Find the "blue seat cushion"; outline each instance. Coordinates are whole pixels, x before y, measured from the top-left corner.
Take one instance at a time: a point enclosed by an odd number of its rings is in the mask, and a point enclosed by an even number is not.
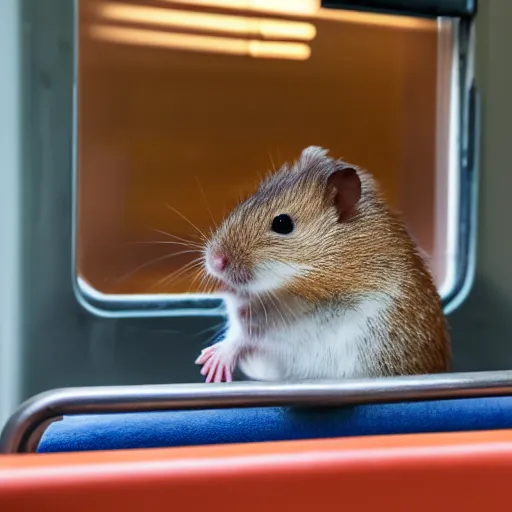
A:
[[[335,408],[243,408],[223,409],[65,416],[62,420],[52,423],[43,434],[38,447],[38,452],[59,452],[182,446],[341,437],[355,436],[504,429],[512,427],[512,397],[495,397],[465,399],[351,406]]]

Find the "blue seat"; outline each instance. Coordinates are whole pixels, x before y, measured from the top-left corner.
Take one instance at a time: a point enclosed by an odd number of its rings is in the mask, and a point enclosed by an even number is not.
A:
[[[66,416],[60,421],[52,423],[43,434],[38,447],[39,453],[182,446],[273,441],[354,436],[505,429],[512,427],[512,397],[481,398],[351,406],[336,408],[250,408],[93,415]]]

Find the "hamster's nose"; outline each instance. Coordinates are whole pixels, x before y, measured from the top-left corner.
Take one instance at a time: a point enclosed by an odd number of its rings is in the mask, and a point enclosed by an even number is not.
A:
[[[214,270],[221,272],[225,270],[229,263],[229,261],[227,257],[221,254],[216,253],[212,255],[211,260],[211,264]]]

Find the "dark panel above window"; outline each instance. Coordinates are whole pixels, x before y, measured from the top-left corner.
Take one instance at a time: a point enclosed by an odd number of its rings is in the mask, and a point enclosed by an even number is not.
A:
[[[435,17],[439,16],[460,17],[472,17],[476,14],[477,6],[477,0],[322,0],[322,6],[327,8],[360,10],[369,11],[376,11],[399,14]]]

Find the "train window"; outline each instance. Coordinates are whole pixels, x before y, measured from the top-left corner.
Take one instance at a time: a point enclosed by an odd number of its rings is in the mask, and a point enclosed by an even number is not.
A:
[[[400,211],[413,235],[428,256],[443,299],[452,296],[460,277],[459,229],[461,218],[460,139],[461,96],[458,39],[461,24],[451,16],[430,18],[322,7],[319,0],[279,2],[272,0],[82,0],[78,2],[78,44],[77,48],[75,269],[76,287],[84,305],[102,315],[208,314],[219,307],[218,297],[201,289],[198,275],[200,234],[212,228],[244,192],[251,190],[261,173],[296,158],[303,147],[313,144],[329,148],[331,153],[371,170],[381,183],[392,205]]]

